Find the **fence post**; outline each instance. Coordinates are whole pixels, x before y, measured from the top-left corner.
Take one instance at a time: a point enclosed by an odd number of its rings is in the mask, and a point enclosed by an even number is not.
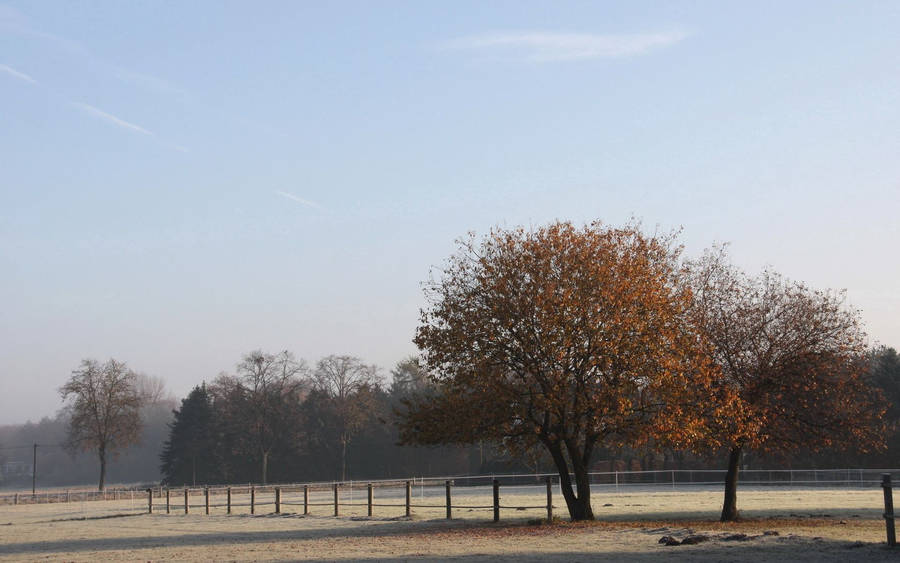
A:
[[[546,486],[547,508],[547,518],[548,522],[551,522],[553,518],[552,491],[552,477],[547,475],[546,480]]]
[[[446,519],[452,519],[451,491],[451,481],[446,479],[445,483],[446,497]]]
[[[255,514],[255,486],[251,486],[250,491],[251,498],[250,507],[250,511],[251,515]]]
[[[309,511],[308,512],[309,502],[309,485],[304,485],[304,515],[308,515]]]
[[[68,489],[66,492],[66,503],[69,503],[70,501],[70,492]]]
[[[148,498],[148,513],[151,514],[153,513],[153,496],[152,494],[153,492],[151,488],[147,488]]]
[[[888,545],[892,547],[896,545],[895,525],[892,494],[891,473],[884,473],[882,476],[882,486],[884,494],[884,504],[885,508],[883,516],[885,520],[886,525],[887,541]]]
[[[166,491],[166,514],[170,514],[170,490],[167,486]]]
[[[231,487],[227,487],[226,490],[226,498],[227,514],[231,515],[231,508],[232,492]]]
[[[185,514],[189,514],[189,489],[185,487],[184,492],[184,510]]]
[[[204,488],[205,504],[205,515],[209,515],[210,508],[209,499],[209,488],[208,486]]]
[[[500,518],[499,490],[499,480],[495,479],[493,481],[493,521],[498,522]]]
[[[333,486],[334,508],[334,515],[335,517],[339,516],[339,499],[338,484],[334,482]]]
[[[276,514],[280,514],[281,495],[281,491],[280,487],[275,487],[275,512]]]
[[[18,505],[19,494],[17,493],[15,493],[14,498],[14,505]]]
[[[369,517],[372,517],[373,511],[373,486],[370,482],[367,486],[367,490],[368,502],[367,504],[368,512],[367,511]]]
[[[405,485],[405,513],[406,517],[411,517],[411,482],[406,480]]]

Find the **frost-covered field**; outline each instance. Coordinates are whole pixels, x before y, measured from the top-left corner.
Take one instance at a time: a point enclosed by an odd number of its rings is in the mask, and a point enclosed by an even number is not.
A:
[[[413,508],[413,518],[403,518],[402,495],[376,491],[374,518],[366,518],[365,491],[354,491],[354,507],[341,507],[341,517],[333,518],[329,491],[312,494],[311,515],[302,516],[302,494],[286,494],[281,516],[272,514],[271,495],[260,495],[257,515],[250,515],[246,496],[234,496],[235,514],[225,515],[224,507],[214,505],[209,516],[204,514],[203,497],[192,497],[191,513],[186,516],[172,494],[173,511],[168,515],[157,499],[154,514],[146,514],[146,497],[122,501],[0,506],[0,559],[7,560],[241,560],[297,560],[312,561],[377,560],[381,561],[440,560],[575,561],[579,560],[658,561],[661,557],[700,561],[845,561],[849,559],[900,561],[900,550],[885,547],[881,489],[748,489],[739,493],[739,504],[746,521],[722,526],[716,520],[721,500],[720,490],[596,492],[593,500],[599,523],[538,525],[527,522],[545,515],[544,509],[503,509],[501,523],[492,523],[490,509],[454,508],[452,521],[445,520],[440,495],[414,490],[413,504],[434,504],[434,508]],[[546,497],[528,490],[502,491],[501,506],[542,506]],[[453,505],[490,506],[490,492],[454,489]],[[697,545],[664,546],[658,542],[663,535],[681,539],[691,535],[707,538]],[[341,503],[350,501],[349,494],[342,494]],[[564,516],[564,508],[558,507],[555,514]],[[212,505],[224,500],[213,496]],[[389,508],[378,504],[400,504]]]

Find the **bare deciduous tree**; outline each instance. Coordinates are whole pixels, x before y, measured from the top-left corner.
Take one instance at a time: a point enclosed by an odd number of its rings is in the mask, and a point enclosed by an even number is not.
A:
[[[135,382],[135,387],[143,405],[154,405],[160,403],[165,400],[174,400],[171,395],[166,393],[166,388],[164,379],[158,376],[149,375],[144,373],[136,373]]]
[[[371,391],[377,386],[379,381],[377,366],[363,364],[361,360],[355,357],[330,355],[320,360],[313,375],[313,382],[317,391],[332,402],[335,412],[341,449],[341,480],[346,480],[346,457],[347,447],[353,436],[365,422],[373,404]]]
[[[307,369],[305,362],[296,360],[291,352],[285,351],[278,354],[270,354],[257,350],[245,355],[237,366],[237,379],[245,399],[247,429],[260,454],[261,468],[261,482],[266,485],[268,474],[268,461],[272,449],[288,437],[287,427],[293,419],[292,409],[298,405]]]
[[[125,363],[111,359],[102,364],[92,359],[85,359],[73,373],[67,383],[59,389],[64,401],[70,400],[66,407],[69,414],[68,444],[73,450],[96,451],[100,464],[99,490],[104,490],[107,462],[110,456],[115,457],[120,450],[138,442],[141,430],[140,406],[141,400],[135,386],[136,375]]]
[[[421,361],[418,357],[412,356],[397,363],[395,367],[391,372],[392,378],[392,382],[390,386],[390,394],[396,397],[408,397],[417,394],[422,394],[433,390],[433,382],[422,365]]]

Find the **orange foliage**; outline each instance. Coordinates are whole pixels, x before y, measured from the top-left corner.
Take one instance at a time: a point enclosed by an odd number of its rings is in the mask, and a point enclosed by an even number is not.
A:
[[[689,325],[691,293],[679,283],[679,251],[674,236],[646,236],[635,226],[608,228],[596,223],[582,227],[561,221],[535,230],[494,230],[484,240],[464,239],[438,279],[426,288],[429,306],[422,314],[415,341],[440,389],[438,395],[411,402],[403,426],[403,440],[416,443],[471,442],[483,439],[498,439],[513,450],[542,446],[551,454],[559,470],[564,495],[573,519],[592,519],[587,471],[592,451],[599,444],[638,444],[653,439],[670,443],[690,443],[702,435],[705,422],[717,412],[718,404],[713,398],[714,366]],[[571,490],[570,471],[577,490]]]
[[[865,340],[858,312],[845,307],[841,293],[816,291],[768,271],[757,277],[749,277],[728,263],[722,248],[689,265],[687,280],[694,293],[692,316],[698,335],[708,342],[711,355],[719,368],[718,387],[731,390],[736,399],[726,416],[709,421],[708,432],[715,444],[724,443],[731,451],[722,520],[737,518],[735,494],[741,453],[747,449],[766,452],[790,451],[799,448],[811,450],[839,447],[852,447],[865,451],[883,446],[885,404],[880,394],[866,381]]]
[[[835,447],[852,447],[865,451],[881,446],[885,405],[881,396],[866,380],[866,343],[858,312],[845,307],[843,294],[811,290],[803,284],[786,280],[777,274],[768,271],[757,277],[747,276],[726,262],[722,249],[691,265],[694,305],[693,315],[699,332],[710,344],[713,356],[720,370],[720,384],[734,389],[739,402],[737,409],[728,419],[711,426],[721,441],[728,445],[739,445],[759,451],[774,452],[802,447],[814,450]]]

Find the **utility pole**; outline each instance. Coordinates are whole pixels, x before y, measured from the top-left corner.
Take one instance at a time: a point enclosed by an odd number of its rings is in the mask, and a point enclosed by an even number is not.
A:
[[[33,447],[33,469],[32,496],[35,497],[36,487],[36,457],[38,444],[34,442]]]

